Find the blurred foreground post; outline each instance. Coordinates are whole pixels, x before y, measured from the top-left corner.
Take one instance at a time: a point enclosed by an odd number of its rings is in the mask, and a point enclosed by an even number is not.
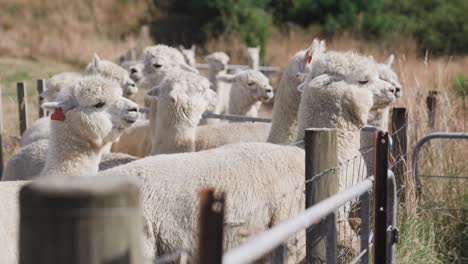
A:
[[[306,209],[337,193],[338,189],[338,177],[337,170],[329,168],[334,168],[338,165],[337,146],[337,129],[313,129],[306,129],[305,134],[306,174],[306,205]],[[336,217],[336,213],[331,213],[315,227],[306,234],[306,263],[327,263],[329,264],[336,263],[337,259]]]
[[[142,220],[138,187],[128,179],[113,177],[93,177],[89,178],[46,179],[26,185],[20,192],[20,263],[25,264],[51,264],[66,263],[70,264],[87,263],[113,263],[138,264],[143,263],[141,248]]]

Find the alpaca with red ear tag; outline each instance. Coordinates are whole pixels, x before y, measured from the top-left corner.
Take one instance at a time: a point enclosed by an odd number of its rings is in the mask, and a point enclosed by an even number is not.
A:
[[[82,77],[76,84],[61,91],[57,97],[57,102],[45,102],[42,107],[52,113],[50,117],[50,139],[38,141],[16,151],[7,164],[2,180],[24,180],[31,179],[40,175],[47,176],[90,176],[97,173],[104,147],[118,139],[123,130],[131,125],[139,118],[138,105],[123,97],[121,90],[114,88],[120,84],[101,76],[96,75]]]

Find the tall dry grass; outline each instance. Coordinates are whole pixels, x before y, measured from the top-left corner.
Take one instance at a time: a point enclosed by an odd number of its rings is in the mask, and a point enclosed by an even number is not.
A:
[[[46,58],[52,58],[57,61],[83,65],[87,63],[92,53],[97,52],[104,57],[115,58],[137,43],[135,36],[139,31],[140,24],[145,17],[146,7],[146,0],[103,0],[97,1],[89,0],[77,1],[55,0],[0,0],[0,52],[0,57],[8,57],[25,58],[33,60],[42,60]]]

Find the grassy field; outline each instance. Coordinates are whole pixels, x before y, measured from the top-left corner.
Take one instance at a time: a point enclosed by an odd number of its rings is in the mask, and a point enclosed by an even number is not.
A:
[[[444,131],[459,132],[468,131],[468,112],[466,106],[467,99],[453,85],[454,77],[462,73],[468,74],[468,57],[446,57],[418,56],[410,40],[396,41],[393,46],[383,46],[361,42],[344,35],[328,41],[328,49],[353,50],[369,54],[382,61],[392,52],[396,54],[396,61],[394,65],[403,86],[403,96],[395,106],[407,107],[409,114],[408,136],[410,149],[414,146],[416,140],[433,131]],[[455,208],[468,207],[467,180],[423,180],[423,197],[416,201],[409,153],[407,157],[408,169],[406,177],[406,202],[400,206],[399,214],[400,240],[397,249],[397,263],[467,263],[468,229],[467,212],[437,211],[428,210],[435,207],[446,207]],[[58,72],[70,70],[78,70],[83,67],[81,62],[74,65],[53,61],[22,59],[0,58],[0,83],[2,87],[4,149],[6,161],[17,145],[19,137],[16,95],[16,82],[25,80],[28,90],[28,114],[30,125],[37,117],[37,101],[35,89],[37,79],[44,78]],[[426,145],[421,154],[421,174],[468,176],[468,141],[456,141],[438,140]],[[283,66],[296,51],[307,47],[315,36],[304,31],[285,34],[276,33],[270,39],[266,59],[269,65]],[[245,45],[234,35],[210,40],[198,55],[197,60],[202,63],[206,51],[226,50],[232,57],[231,63],[246,63]],[[426,98],[430,91],[438,91],[435,127],[429,127]],[[107,54],[109,58],[117,58],[120,53]]]

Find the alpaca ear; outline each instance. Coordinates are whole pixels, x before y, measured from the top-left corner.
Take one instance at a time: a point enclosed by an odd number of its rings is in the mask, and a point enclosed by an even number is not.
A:
[[[194,73],[198,74],[199,73],[197,69],[193,68],[186,64],[182,64],[181,63],[180,68],[185,71]]]
[[[100,65],[100,60],[101,60],[97,54],[98,53],[94,53],[93,55],[92,64],[95,69],[98,69]]]
[[[159,93],[162,86],[162,84],[159,85],[152,88],[146,92],[146,95],[151,96],[155,96],[155,97],[159,96]]]
[[[194,44],[191,45],[191,49],[195,54],[196,49],[196,45]]]
[[[394,62],[395,56],[394,54],[390,54],[389,57],[382,63],[390,67]]]
[[[47,111],[51,112],[55,110],[60,104],[57,102],[46,102],[42,104],[41,107],[42,108]]]
[[[217,80],[220,81],[228,83],[233,83],[236,79],[238,77],[237,75],[225,74],[218,74],[216,77]]]
[[[182,50],[180,51],[184,50],[184,46],[183,45],[180,45],[178,46],[179,50]]]

